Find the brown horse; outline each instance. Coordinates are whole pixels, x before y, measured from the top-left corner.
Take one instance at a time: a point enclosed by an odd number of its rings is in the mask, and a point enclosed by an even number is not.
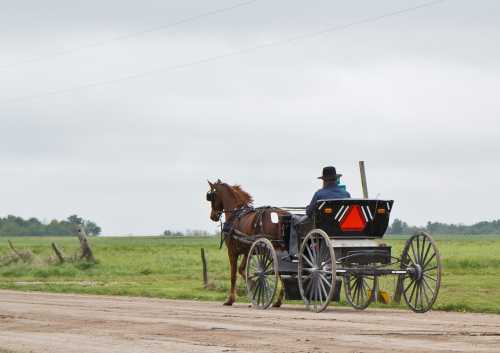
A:
[[[253,199],[251,195],[246,192],[238,185],[231,186],[219,180],[212,184],[209,180],[210,189],[206,196],[211,202],[211,212],[210,217],[212,221],[218,222],[224,212],[226,222],[230,227],[248,235],[264,234],[275,239],[281,239],[281,223],[272,223],[271,216],[271,212],[276,212],[280,216],[288,214],[286,211],[274,208],[263,208],[259,210],[252,207]],[[225,237],[225,243],[227,247],[230,265],[231,279],[231,286],[229,296],[224,305],[232,305],[236,299],[236,288],[237,270],[245,280],[245,269],[250,246],[236,240],[230,236]],[[281,289],[277,301],[273,306],[277,307],[281,306],[283,298],[283,289]],[[244,256],[238,270],[238,259],[240,255]]]

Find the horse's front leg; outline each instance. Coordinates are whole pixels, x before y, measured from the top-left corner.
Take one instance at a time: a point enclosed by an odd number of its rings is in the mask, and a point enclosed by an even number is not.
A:
[[[227,300],[224,304],[225,305],[229,306],[233,304],[235,302],[236,298],[236,289],[237,269],[237,265],[238,255],[236,254],[227,254],[229,255],[230,267],[230,272],[231,276],[230,280],[231,282],[231,286],[229,296]]]

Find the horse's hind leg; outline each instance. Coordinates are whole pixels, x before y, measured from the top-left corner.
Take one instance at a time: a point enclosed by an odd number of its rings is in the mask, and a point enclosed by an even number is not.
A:
[[[231,284],[230,293],[228,298],[224,304],[228,306],[232,305],[235,301],[236,297],[236,289],[237,269],[237,265],[238,255],[233,254],[229,254],[230,268],[231,279],[230,277]]]
[[[246,281],[246,274],[245,272],[248,255],[249,254],[245,254],[240,264],[238,271],[242,278]]]

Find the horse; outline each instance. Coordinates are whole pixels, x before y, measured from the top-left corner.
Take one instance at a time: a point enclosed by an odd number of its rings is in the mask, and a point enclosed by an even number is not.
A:
[[[231,186],[223,182],[219,179],[214,183],[208,181],[210,188],[207,194],[207,198],[211,203],[211,208],[210,219],[215,222],[219,222],[223,213],[225,216],[226,224],[231,228],[250,236],[253,235],[264,234],[275,240],[281,239],[281,222],[275,223],[271,220],[271,212],[276,212],[279,218],[290,213],[278,208],[267,207],[256,209],[253,208],[253,197],[238,185]],[[224,304],[230,306],[236,301],[236,289],[237,271],[245,280],[245,269],[250,246],[239,241],[233,238],[230,235],[225,237],[224,241],[227,247],[230,266],[230,279],[231,285],[228,298]],[[277,300],[272,307],[280,307],[282,303],[284,294],[282,287]],[[243,254],[243,259],[238,269],[238,257]]]

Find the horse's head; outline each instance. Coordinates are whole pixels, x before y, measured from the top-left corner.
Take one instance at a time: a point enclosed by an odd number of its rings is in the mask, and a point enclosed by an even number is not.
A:
[[[250,194],[241,189],[239,185],[230,186],[219,179],[214,183],[208,182],[210,189],[207,193],[206,196],[207,201],[211,202],[211,208],[210,219],[215,222],[219,221],[223,212],[231,212],[239,208],[250,205],[252,204],[253,200]]]
[[[220,185],[223,183],[219,180],[215,183],[211,183],[209,180],[208,183],[211,189],[207,192],[206,197],[207,201],[211,202],[211,208],[210,219],[215,222],[219,221],[224,210],[223,199],[221,194]]]

